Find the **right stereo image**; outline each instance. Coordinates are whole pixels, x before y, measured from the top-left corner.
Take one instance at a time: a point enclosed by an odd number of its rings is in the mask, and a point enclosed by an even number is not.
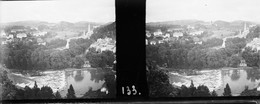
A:
[[[153,98],[156,97],[215,97],[226,96],[230,97],[241,96],[260,96],[260,20],[260,0],[252,0],[249,2],[245,0],[159,0],[146,0],[146,29],[145,33],[146,37],[145,41],[146,47],[146,73],[149,92],[149,97]]]

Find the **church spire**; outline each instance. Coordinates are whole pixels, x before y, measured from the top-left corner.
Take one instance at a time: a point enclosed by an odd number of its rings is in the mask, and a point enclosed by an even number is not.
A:
[[[90,23],[88,26],[88,32],[92,31],[90,29]]]
[[[246,23],[245,21],[244,27],[244,31],[246,31],[247,30]]]

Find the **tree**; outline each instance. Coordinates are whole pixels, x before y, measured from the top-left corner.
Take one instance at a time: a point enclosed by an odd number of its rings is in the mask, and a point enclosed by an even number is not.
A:
[[[211,96],[210,92],[207,86],[201,85],[197,87],[197,91],[196,89],[195,92],[193,96],[200,97],[206,97]]]
[[[225,59],[226,61],[225,57],[226,58],[223,54],[222,56],[222,52],[219,50],[209,50],[207,53],[206,60],[207,58],[207,67],[212,68],[219,68],[225,66]]]
[[[215,90],[213,90],[211,94],[211,96],[215,97],[218,96]]]
[[[6,50],[4,53],[5,57],[3,57],[4,61],[3,63],[5,64],[7,68],[27,70],[31,70],[32,68],[32,64],[31,55],[35,49],[39,46],[36,40],[36,38],[32,37],[26,37],[23,39],[15,38],[11,41],[6,44],[7,49]]]
[[[58,99],[62,99],[61,95],[60,94],[58,90],[55,94],[55,98]]]
[[[251,47],[246,47],[242,54],[242,57],[245,59],[247,66],[251,67],[256,66],[258,66],[259,54],[256,49],[252,49]]]
[[[258,38],[260,35],[260,26],[256,26],[256,27],[251,28],[249,33],[248,33],[246,37],[248,39],[246,40],[251,40],[255,38]]]
[[[234,54],[236,54],[240,52],[241,52],[241,51],[246,45],[246,39],[245,38],[241,38],[235,37],[237,38],[228,38],[226,41],[226,42],[225,46],[226,44],[225,48],[229,50]]]
[[[108,73],[105,75],[105,79],[104,79],[106,83],[108,91],[107,97],[111,97],[109,98],[113,97],[116,97],[116,78],[114,74],[112,73]]]
[[[40,88],[38,88],[38,86],[36,82],[36,80],[34,86],[32,89],[34,99],[39,99],[40,97],[39,92],[40,94]]]
[[[81,57],[75,56],[77,57],[73,58],[72,67],[78,68],[82,68],[82,67],[84,63],[84,59]]]
[[[224,91],[223,96],[232,96],[231,91],[231,90],[228,83],[227,82],[225,89],[224,87]]]
[[[74,55],[79,55],[85,53],[86,51],[90,46],[93,42],[92,40],[88,39],[78,38],[80,39],[71,39],[69,43],[69,50],[73,52]]]
[[[162,69],[159,69],[153,62],[149,62],[148,60],[147,65],[148,70],[147,75],[147,80],[149,87],[149,96],[152,97],[172,97],[177,96],[178,90],[173,87],[170,83],[169,78],[169,76],[168,76],[166,71]]]
[[[15,87],[16,86],[12,84],[12,81],[8,80],[4,82],[2,86],[2,90],[1,88],[2,92],[2,96],[1,94],[3,100],[11,100],[16,98],[16,96],[15,96],[17,92],[16,90],[18,89]]]
[[[206,63],[207,59],[207,52],[206,54],[207,50],[205,49],[193,48],[193,49],[189,51],[187,55],[188,59],[188,63],[189,63],[191,68],[194,69],[200,69],[204,67],[207,67],[207,61]]]
[[[235,55],[232,55],[232,56],[228,58],[229,65],[227,66],[234,67],[238,67],[240,63],[240,57]]]
[[[91,66],[94,67],[99,67],[103,68],[107,66],[108,66],[112,67],[113,65],[114,60],[115,62],[115,54],[111,51],[108,50],[104,51],[101,53],[95,50],[95,48],[90,48],[88,53],[86,54],[86,58],[88,59]]]
[[[223,40],[218,38],[212,38],[210,39],[209,39],[205,42],[202,43],[203,47],[207,48],[212,47],[221,46],[223,42]]]
[[[73,84],[71,84],[68,90],[67,97],[67,99],[75,99],[76,98],[74,89],[72,85]]]
[[[34,97],[33,91],[29,86],[25,86],[24,91],[24,98],[27,99],[33,99]]]
[[[54,97],[53,92],[51,88],[47,86],[43,86],[41,89],[40,94],[40,99],[53,99],[55,96]]]
[[[62,47],[66,46],[67,42],[66,40],[62,39],[58,39],[60,38],[52,40],[46,44],[46,47],[50,49],[55,48]]]
[[[196,90],[197,90],[193,83],[193,80],[191,80],[191,84],[189,88],[190,94],[193,96],[194,95]]]
[[[256,88],[249,90],[248,86],[245,86],[244,92],[243,90],[240,95],[241,96],[259,96],[260,95],[260,91],[257,91],[257,88]]]

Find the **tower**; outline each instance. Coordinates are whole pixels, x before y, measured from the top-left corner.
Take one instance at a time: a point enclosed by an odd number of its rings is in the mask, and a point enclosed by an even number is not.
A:
[[[244,31],[246,31],[247,30],[246,23],[245,21],[244,27]]]
[[[89,36],[93,34],[93,29],[92,31],[89,23],[88,28],[88,30],[86,35]]]
[[[90,23],[88,26],[88,32],[92,31],[90,29]]]

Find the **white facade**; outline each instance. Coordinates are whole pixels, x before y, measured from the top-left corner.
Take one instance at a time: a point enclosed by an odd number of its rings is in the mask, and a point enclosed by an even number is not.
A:
[[[94,43],[89,46],[92,47],[96,49],[97,52],[99,49],[100,52],[108,50],[113,51],[115,54],[116,49],[115,44],[117,43],[113,40],[111,39],[113,38],[107,38],[103,39],[99,39]]]
[[[146,36],[149,37],[151,37],[151,33],[150,32],[146,32]]]
[[[202,41],[198,41],[200,42],[195,42],[195,44],[202,44]]]
[[[14,38],[13,35],[9,35],[8,37],[7,35],[7,39],[13,39]]]
[[[0,34],[0,37],[5,37],[6,35],[6,33],[2,30]]]
[[[168,33],[166,34],[165,34],[164,38],[169,38],[170,36],[170,34]]]
[[[86,34],[87,35],[92,35],[93,34],[93,30],[91,28],[89,23],[88,28],[88,30]]]
[[[46,45],[46,42],[41,42],[43,43],[37,43],[40,45]]]
[[[189,34],[194,36],[195,35],[199,35],[203,33],[205,31],[194,31],[196,32],[192,32]]]
[[[32,35],[37,36],[43,36],[48,33],[46,32],[39,32]]]
[[[158,43],[160,44],[164,42],[163,40],[159,40]]]
[[[7,44],[7,42],[6,41],[2,41],[1,44]]]
[[[21,34],[17,34],[17,38],[21,38],[26,37],[28,36],[24,33],[19,33]]]
[[[156,41],[151,41],[150,43],[151,45],[155,45],[156,43]]]
[[[161,36],[162,34],[161,30],[157,30],[159,31],[154,32],[154,36]]]
[[[188,25],[187,28],[190,29],[194,29],[195,27]]]
[[[183,34],[182,32],[175,32],[174,34],[173,32],[173,37],[177,37],[177,38],[184,35]]]

